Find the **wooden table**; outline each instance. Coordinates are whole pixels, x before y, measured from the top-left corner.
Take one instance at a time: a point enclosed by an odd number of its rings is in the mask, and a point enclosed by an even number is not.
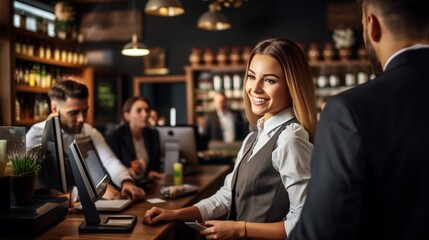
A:
[[[36,238],[39,239],[94,239],[159,239],[170,239],[174,238],[174,231],[176,227],[183,224],[179,222],[168,222],[153,226],[147,226],[142,223],[142,217],[146,210],[154,206],[170,209],[174,209],[189,206],[202,199],[212,195],[223,183],[225,176],[232,170],[231,165],[199,165],[196,169],[195,173],[190,176],[184,176],[184,183],[193,184],[198,186],[199,190],[196,194],[176,199],[168,200],[164,203],[152,204],[146,201],[134,204],[119,214],[131,214],[137,216],[137,222],[133,232],[116,234],[108,233],[78,233],[78,227],[84,219],[83,213],[77,212],[68,214],[65,219],[41,235]],[[172,185],[173,181],[172,177],[167,177],[166,179],[155,183],[147,190],[148,198],[162,198],[160,191],[160,187]]]

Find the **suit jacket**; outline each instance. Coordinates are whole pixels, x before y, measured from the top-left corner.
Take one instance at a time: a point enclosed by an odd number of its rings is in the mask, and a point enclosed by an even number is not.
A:
[[[218,140],[223,141],[223,136],[219,118],[216,111],[213,111],[206,114],[206,123],[204,129],[204,134],[207,138],[207,140]],[[235,126],[235,140],[242,140],[246,137],[249,132],[248,128],[248,124],[244,122],[241,112],[237,111],[229,110],[233,114]]]
[[[116,129],[106,136],[106,141],[118,158],[122,161],[125,166],[130,167],[131,165],[131,161],[137,159],[133,141],[131,131],[128,123],[121,125]],[[150,171],[160,171],[160,159],[161,155],[160,148],[160,140],[158,131],[154,129],[150,128],[143,128],[143,135],[145,147],[148,154],[149,159],[146,174]]]
[[[429,149],[428,145],[429,127],[429,72],[429,48],[415,50],[409,50],[398,55],[389,64],[381,76],[367,83],[333,97],[327,103],[321,115],[315,138],[315,146],[312,159],[312,178],[308,187],[307,197],[300,219],[288,239],[348,239],[429,239]]]

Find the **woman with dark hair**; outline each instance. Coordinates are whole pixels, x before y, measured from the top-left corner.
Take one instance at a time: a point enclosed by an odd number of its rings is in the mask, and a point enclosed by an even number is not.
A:
[[[150,127],[148,121],[148,114],[150,109],[148,100],[141,96],[135,96],[128,99],[123,106],[123,116],[124,124],[123,124],[106,136],[106,141],[118,158],[122,161],[138,184],[139,180],[145,177],[145,180],[160,179],[164,177],[164,174],[160,172],[160,143],[158,132]]]
[[[248,134],[238,154],[234,169],[226,178],[223,186],[212,196],[203,200],[192,206],[180,209],[172,210],[154,207],[147,211],[143,218],[144,223],[151,225],[161,221],[178,220],[187,221],[194,220],[201,221],[208,228],[199,232],[209,239],[256,238],[261,239],[286,239],[300,216],[306,194],[307,184],[310,178],[310,160],[313,147],[312,142],[317,122],[314,86],[309,65],[303,51],[292,41],[285,39],[271,39],[260,42],[254,49],[248,61],[243,84],[243,92],[246,116],[254,131]],[[211,220],[220,218],[228,213],[227,221]]]

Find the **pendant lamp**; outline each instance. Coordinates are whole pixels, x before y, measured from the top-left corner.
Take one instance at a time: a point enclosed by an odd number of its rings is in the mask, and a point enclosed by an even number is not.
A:
[[[185,11],[182,4],[179,0],[149,0],[146,5],[145,8],[145,13],[152,15],[159,16],[170,17],[180,15],[184,13]]]
[[[203,30],[218,31],[225,30],[231,28],[231,24],[229,20],[224,14],[220,12],[220,7],[216,4],[218,3],[213,3],[209,5],[209,11],[205,12],[199,19],[197,25],[198,28]]]
[[[138,17],[137,11],[134,11],[135,19],[134,26],[135,30],[133,35],[132,36],[132,41],[126,44],[123,48],[121,52],[123,55],[128,56],[143,56],[148,55],[150,51],[149,50],[143,43],[138,42],[137,33],[137,28],[138,24],[137,24],[140,19]],[[133,2],[133,8],[136,9],[136,4],[135,0]]]
[[[123,48],[121,52],[123,55],[130,56],[144,56],[149,54],[150,52],[149,50],[144,44],[137,41],[137,34],[133,34],[132,37],[132,41],[126,44]]]

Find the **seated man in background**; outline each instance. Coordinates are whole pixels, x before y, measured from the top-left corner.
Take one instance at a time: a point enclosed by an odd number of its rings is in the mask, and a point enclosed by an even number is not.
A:
[[[61,125],[63,132],[63,140],[66,153],[68,148],[73,140],[85,136],[90,136],[97,150],[103,165],[107,171],[115,185],[121,187],[121,193],[113,186],[110,183],[103,197],[107,199],[117,199],[129,197],[135,201],[144,199],[145,193],[143,189],[136,187],[127,169],[115,155],[106,143],[100,132],[88,124],[84,122],[88,109],[88,98],[89,94],[87,88],[84,84],[72,79],[59,80],[48,92],[51,103],[51,115],[60,115]],[[26,135],[26,144],[28,148],[41,144],[44,128],[47,121],[43,121],[32,126]]]
[[[214,140],[223,141],[228,143],[232,142],[236,140],[243,140],[249,131],[248,130],[248,124],[244,122],[241,112],[237,111],[231,110],[228,105],[228,100],[223,92],[216,92],[213,102],[214,104],[215,110],[206,114],[205,119],[205,123],[202,135],[207,141]]]

